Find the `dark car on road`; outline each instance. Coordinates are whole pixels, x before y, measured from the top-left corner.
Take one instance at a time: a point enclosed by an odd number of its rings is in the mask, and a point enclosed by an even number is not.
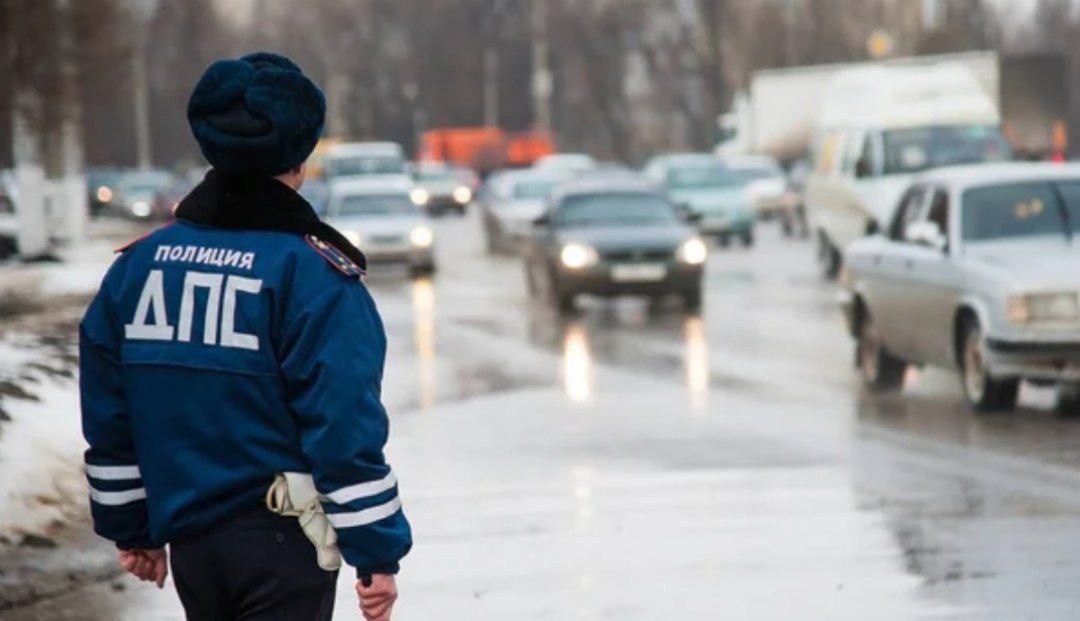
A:
[[[437,216],[452,212],[461,215],[465,213],[467,206],[473,201],[473,189],[475,184],[474,173],[467,169],[429,162],[420,164],[414,167],[413,174],[415,185],[412,195],[414,202],[432,216]]]
[[[525,256],[525,271],[530,295],[551,301],[561,312],[572,312],[576,298],[580,293],[603,296],[636,295],[658,298],[669,295],[680,296],[690,310],[697,310],[701,305],[703,268],[708,251],[688,216],[644,179],[619,178],[592,181],[584,179],[561,185],[553,193],[547,209],[534,223],[534,228]]]

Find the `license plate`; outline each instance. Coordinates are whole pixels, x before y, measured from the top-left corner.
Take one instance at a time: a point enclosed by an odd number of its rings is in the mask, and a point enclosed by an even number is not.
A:
[[[613,265],[611,272],[612,280],[618,282],[653,282],[663,280],[667,274],[667,269],[665,265],[661,264],[626,264],[624,265]]]
[[[372,236],[370,239],[373,244],[384,245],[392,245],[401,243],[403,240],[403,236]]]

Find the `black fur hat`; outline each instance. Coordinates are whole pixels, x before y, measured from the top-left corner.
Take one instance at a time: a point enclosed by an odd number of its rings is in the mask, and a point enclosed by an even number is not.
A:
[[[195,87],[188,104],[187,112],[190,125],[204,155],[213,167],[226,173],[279,175],[304,162],[313,150],[323,130],[326,106],[323,92],[289,59],[273,53],[259,52],[237,59],[219,60],[210,65]]]

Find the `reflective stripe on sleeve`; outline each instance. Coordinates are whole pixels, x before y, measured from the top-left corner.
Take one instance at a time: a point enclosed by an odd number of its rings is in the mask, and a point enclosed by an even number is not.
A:
[[[140,479],[142,476],[138,465],[119,466],[104,466],[87,464],[85,467],[86,473],[90,478],[102,480],[125,480]]]
[[[393,472],[389,472],[383,479],[356,484],[339,489],[331,493],[327,494],[327,498],[337,504],[342,505],[352,501],[376,495],[391,489],[398,483]]]
[[[401,508],[401,502],[398,496],[387,502],[361,511],[342,513],[330,513],[326,514],[334,528],[349,528],[367,525],[378,521],[397,513]]]
[[[119,506],[147,498],[145,488],[141,488],[116,492],[100,491],[90,486],[89,491],[91,500],[98,504],[108,506]]]

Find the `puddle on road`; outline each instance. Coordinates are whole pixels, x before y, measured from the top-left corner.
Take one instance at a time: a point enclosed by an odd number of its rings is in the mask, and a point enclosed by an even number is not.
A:
[[[730,390],[764,395],[767,387],[736,376],[720,373],[713,368],[706,323],[701,316],[676,310],[661,309],[651,312],[646,304],[621,301],[590,304],[582,313],[571,317],[561,317],[545,308],[530,307],[523,323],[516,325],[505,319],[470,317],[454,319],[456,323],[494,335],[512,338],[524,331],[525,338],[536,347],[559,354],[559,377],[568,399],[576,403],[588,401],[596,392],[596,368],[599,363],[665,378],[685,386],[693,411],[703,412],[712,390]]]
[[[565,392],[571,401],[580,403],[587,402],[592,397],[594,384],[594,372],[587,331],[580,324],[570,324],[564,332],[562,373]]]
[[[435,294],[433,284],[430,277],[414,280],[412,285],[413,327],[414,343],[416,352],[419,399],[419,409],[429,409],[435,404],[436,394],[435,364],[437,355],[436,344],[435,313]]]
[[[902,392],[877,396],[858,389],[850,400],[859,424],[907,433],[913,436],[957,445],[1034,458],[1038,461],[1073,467],[1080,467],[1080,419],[1058,415],[1053,409],[1055,396],[1053,389],[1024,386],[1021,391],[1021,406],[1014,412],[978,414],[970,410],[964,401],[953,375],[943,371],[930,371],[911,375]]]

